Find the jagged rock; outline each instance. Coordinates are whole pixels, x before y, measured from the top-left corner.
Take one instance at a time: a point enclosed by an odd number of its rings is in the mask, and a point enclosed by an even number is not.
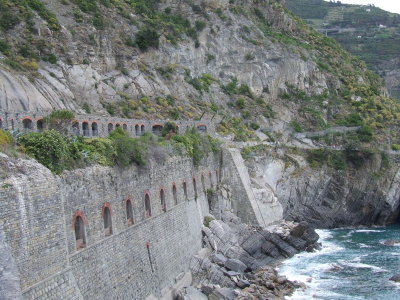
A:
[[[190,286],[191,287],[186,288],[186,293],[185,300],[206,300],[208,299],[207,295],[204,294],[200,291],[195,288]]]
[[[285,257],[291,257],[295,255],[298,251],[290,245],[283,240],[278,236],[267,231],[262,231],[261,233],[267,241],[269,241],[275,245]]]
[[[230,277],[241,275],[242,273],[237,272],[233,271],[224,271],[224,274]]]
[[[400,275],[395,275],[391,277],[390,280],[396,282],[400,283]]]
[[[290,234],[295,237],[301,238],[304,234],[309,228],[308,224],[305,222],[301,222],[291,229]]]
[[[211,300],[233,300],[237,297],[236,296],[233,289],[228,288],[221,288],[216,290],[211,294],[209,295],[208,299]]]
[[[299,251],[302,251],[307,248],[307,242],[304,240],[300,238],[292,236],[293,235],[289,235],[285,237],[284,240],[292,246]]]
[[[393,246],[397,244],[400,244],[400,240],[388,240],[384,242],[384,245]]]
[[[227,260],[227,258],[223,255],[219,253],[214,253],[211,258],[212,261],[217,264],[223,266]]]
[[[265,240],[262,235],[258,234],[260,233],[256,233],[252,235],[246,240],[246,241],[242,243],[241,247],[247,252],[251,255],[252,255],[258,251],[261,247]]]
[[[214,285],[204,284],[201,285],[201,290],[204,294],[208,296],[209,295],[214,291],[215,287]]]
[[[243,273],[247,268],[247,267],[242,261],[235,259],[228,259],[225,263],[225,267],[233,271],[240,272],[238,273]]]
[[[250,282],[248,280],[242,279],[238,279],[237,286],[243,289],[250,286]]]
[[[262,246],[262,248],[263,252],[269,256],[274,257],[272,258],[277,258],[282,257],[280,252],[276,246],[272,243],[269,241],[265,241]]]

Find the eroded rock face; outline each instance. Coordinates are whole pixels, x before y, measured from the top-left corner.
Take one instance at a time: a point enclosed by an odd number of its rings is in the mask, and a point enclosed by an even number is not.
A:
[[[395,156],[391,157],[390,167],[383,170],[380,159],[377,155],[359,167],[350,166],[345,170],[339,171],[322,166],[316,169],[311,168],[302,155],[286,155],[284,151],[280,155],[272,150],[269,155],[256,157],[246,162],[253,177],[253,189],[262,184],[270,186],[278,200],[284,208],[283,218],[297,222],[306,221],[316,227],[321,228],[329,228],[345,226],[383,224],[395,222],[399,213],[400,201],[400,169]],[[265,176],[273,172],[274,176]]]

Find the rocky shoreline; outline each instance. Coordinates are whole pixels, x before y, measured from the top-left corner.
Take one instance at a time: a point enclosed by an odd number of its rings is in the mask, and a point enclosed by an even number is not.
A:
[[[304,287],[303,283],[291,282],[285,277],[279,275],[275,268],[283,259],[289,258],[302,251],[313,251],[320,248],[318,241],[319,235],[305,222],[296,223],[284,221],[280,224],[271,226],[266,229],[243,224],[238,217],[230,213],[225,213],[220,220],[213,220],[203,227],[203,240],[204,248],[191,260],[191,271],[193,275],[193,281],[192,286],[176,293],[175,299],[188,299],[192,300],[203,299],[240,299],[244,300],[257,299],[282,299],[286,296],[292,294],[295,289]]]

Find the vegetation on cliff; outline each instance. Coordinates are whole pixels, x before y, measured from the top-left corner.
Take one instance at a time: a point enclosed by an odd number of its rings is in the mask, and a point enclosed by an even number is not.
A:
[[[400,119],[400,105],[383,95],[382,80],[366,68],[366,64],[343,50],[338,43],[314,30],[284,7],[279,0],[215,1],[216,6],[197,0],[174,3],[170,1],[114,0],[87,1],[83,0],[31,1],[0,0],[1,12],[4,20],[1,26],[0,50],[5,56],[0,62],[4,67],[25,74],[34,82],[45,74],[60,85],[70,80],[61,74],[77,67],[78,73],[88,66],[93,73],[89,79],[93,81],[89,96],[99,93],[99,105],[111,115],[133,118],[185,119],[200,119],[205,116],[218,122],[218,132],[223,135],[233,134],[235,141],[257,140],[256,131],[263,132],[273,140],[279,139],[286,132],[315,131],[337,126],[359,126],[363,129],[356,133],[361,147],[378,147],[389,140],[396,145],[400,143],[397,127]],[[267,62],[271,65],[285,56],[274,58],[279,53],[288,53],[309,72],[295,82],[266,82],[265,78],[256,78],[231,71],[242,72],[242,66],[251,66],[249,74],[265,67],[259,61],[268,59],[264,55],[271,51]],[[244,53],[220,53],[219,47],[213,47],[214,39],[221,32],[234,32],[236,49],[245,47]],[[75,91],[78,95],[72,101],[79,101],[83,111],[95,113],[101,108],[81,98],[81,91]],[[190,51],[193,62],[177,64],[169,60],[172,49],[183,56]],[[76,42],[94,50],[82,53],[74,48]],[[228,56],[229,60],[220,65],[221,55]],[[113,61],[116,65],[100,62],[107,55],[106,62]],[[147,95],[153,89],[157,91],[151,96]],[[95,69],[109,72],[95,73]],[[276,122],[278,129],[270,128]],[[362,132],[368,132],[368,140]],[[46,33],[43,24],[50,32]],[[259,83],[256,90],[254,82]],[[59,73],[52,72],[54,67]],[[229,63],[236,67],[230,68]]]

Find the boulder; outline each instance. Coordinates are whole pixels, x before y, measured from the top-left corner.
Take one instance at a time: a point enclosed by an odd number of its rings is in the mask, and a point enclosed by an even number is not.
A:
[[[395,282],[400,283],[400,275],[395,275],[391,277],[390,280]]]
[[[229,269],[230,270],[237,272],[242,273],[247,269],[247,267],[242,261],[235,259],[228,259],[225,263],[225,267]]]
[[[219,265],[223,266],[227,260],[227,258],[223,255],[219,253],[214,253],[211,257],[211,261]]]
[[[251,255],[252,255],[258,251],[261,247],[265,240],[262,235],[258,234],[260,233],[256,233],[252,235],[246,240],[246,241],[242,243],[241,247],[247,252]]]
[[[243,289],[248,287],[250,286],[250,282],[244,279],[238,279],[238,282],[236,284],[239,288]]]
[[[284,240],[292,246],[299,251],[302,251],[306,249],[307,247],[307,242],[304,240],[298,237],[292,236],[293,235],[289,235],[285,237]]]
[[[269,241],[265,241],[262,246],[262,249],[263,253],[276,259],[281,257],[281,254],[277,247],[272,243]]]
[[[400,240],[388,240],[384,242],[384,245],[393,246],[398,245],[396,244],[400,244]]]
[[[211,294],[209,295],[208,299],[211,300],[232,300],[236,299],[236,296],[233,289],[227,288],[220,288],[216,290]]]
[[[190,300],[207,300],[208,298],[207,296],[200,291],[193,287],[190,286],[186,288],[186,294],[185,299]]]
[[[309,228],[309,225],[305,222],[301,222],[298,224],[290,230],[290,234],[295,237],[301,238]]]

